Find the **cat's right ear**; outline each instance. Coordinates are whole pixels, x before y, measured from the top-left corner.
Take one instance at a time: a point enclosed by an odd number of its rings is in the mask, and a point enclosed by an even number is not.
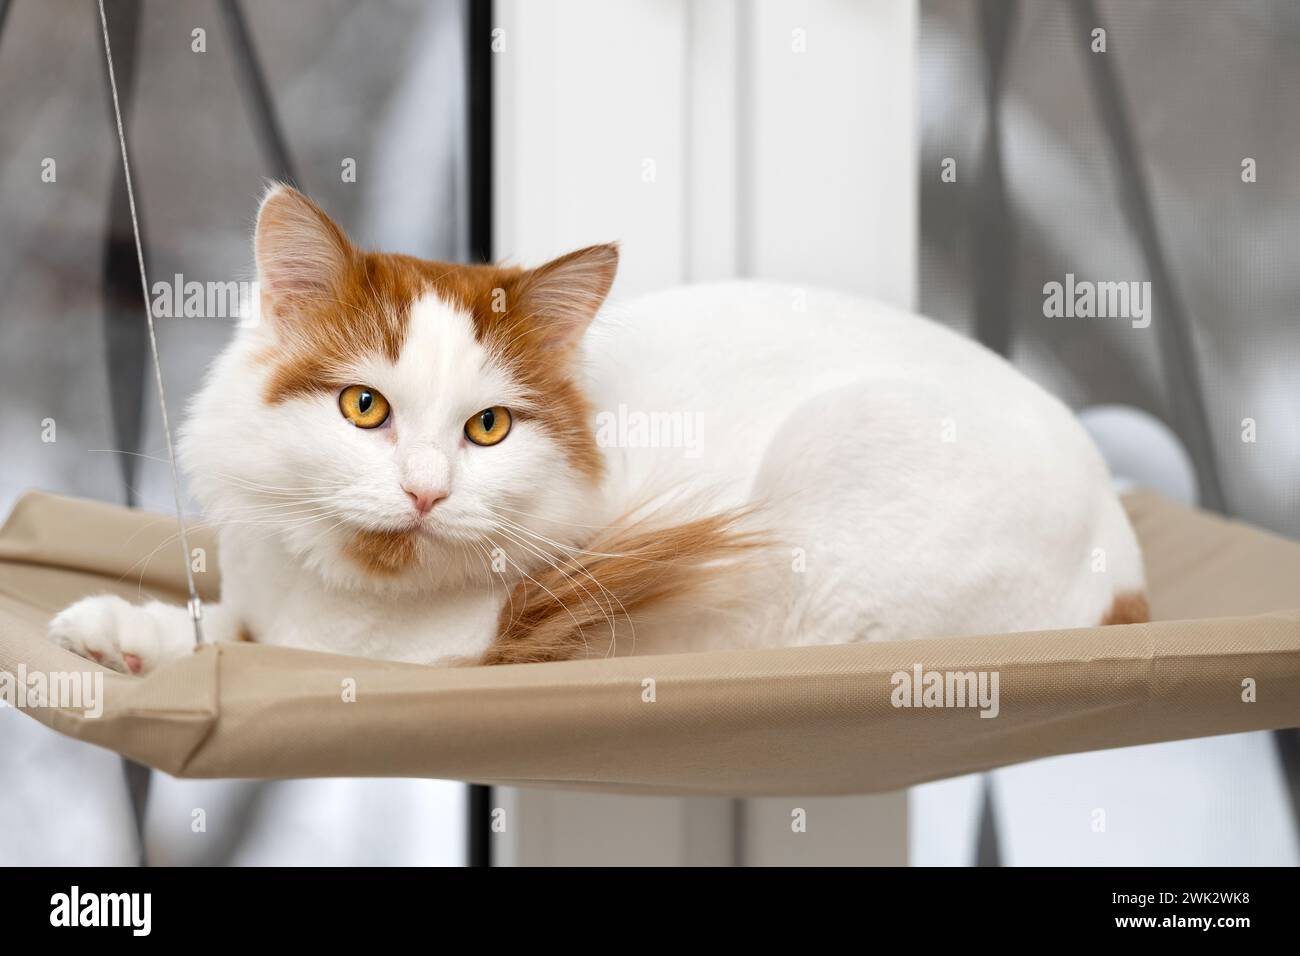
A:
[[[268,191],[260,204],[255,232],[254,249],[264,310],[272,315],[287,315],[316,301],[334,299],[355,255],[354,248],[344,233],[323,210],[296,189],[276,183]]]

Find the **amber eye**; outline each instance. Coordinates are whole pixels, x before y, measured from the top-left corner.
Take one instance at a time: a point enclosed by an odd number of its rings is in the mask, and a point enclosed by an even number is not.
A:
[[[492,446],[503,440],[511,429],[512,421],[509,410],[499,405],[477,413],[465,423],[465,435],[472,442],[481,446]]]
[[[387,421],[390,411],[389,403],[381,393],[369,387],[360,385],[353,385],[344,389],[339,397],[339,407],[344,417],[357,427],[370,429],[379,427]]]

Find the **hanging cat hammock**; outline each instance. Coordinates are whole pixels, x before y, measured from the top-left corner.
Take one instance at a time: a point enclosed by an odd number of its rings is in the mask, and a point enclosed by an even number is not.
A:
[[[48,642],[44,633],[52,615],[83,595],[107,593],[188,603],[198,632],[201,600],[218,594],[217,572],[192,573],[189,543],[206,549],[208,568],[217,568],[215,539],[169,518],[34,492],[21,500],[0,532],[0,705],[13,704],[54,729],[180,777],[270,778],[360,776],[433,777],[488,783],[632,792],[715,795],[840,794],[882,791],[1050,755],[1300,724],[1300,545],[1141,493],[1125,500],[1145,555],[1152,624],[925,640],[480,667],[435,668],[249,644],[209,644],[138,679],[109,671]],[[100,14],[168,452],[170,438],[103,0]]]
[[[1125,502],[1146,556],[1153,624],[926,640],[482,667],[426,667],[251,644],[209,645],[140,679],[108,671],[46,641],[44,627],[56,611],[90,592],[176,601],[186,592],[185,573],[168,553],[177,529],[172,519],[104,504],[32,492],[21,500],[0,532],[0,674],[103,674],[103,715],[87,717],[80,708],[24,707],[30,715],[64,734],[103,746],[175,776],[261,778],[360,776],[431,777],[488,783],[626,792],[713,795],[842,794],[881,791],[1051,755],[1300,724],[1300,544],[1139,492]],[[926,707],[927,675],[957,673],[997,676],[996,696],[973,694],[966,706]],[[216,568],[216,541],[198,529],[191,536]],[[220,585],[213,570],[198,575],[201,595],[215,598]]]

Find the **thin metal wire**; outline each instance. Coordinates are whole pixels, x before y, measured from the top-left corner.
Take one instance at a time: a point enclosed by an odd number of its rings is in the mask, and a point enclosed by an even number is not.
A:
[[[141,284],[151,351],[162,421],[162,425],[170,466],[177,521],[189,596],[189,611],[194,630],[196,647],[202,643],[201,606],[194,581],[189,544],[182,506],[180,486],[172,440],[154,323],[150,302],[149,289],[128,156],[127,145],[119,101],[104,0],[98,0],[98,8],[101,24],[117,132],[120,148]]]

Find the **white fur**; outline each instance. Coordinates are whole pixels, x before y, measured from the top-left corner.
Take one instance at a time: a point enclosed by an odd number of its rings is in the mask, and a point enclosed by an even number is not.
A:
[[[783,543],[774,562],[745,581],[741,613],[700,611],[690,627],[638,623],[637,652],[865,640],[1095,625],[1119,592],[1144,590],[1140,554],[1099,454],[1065,406],[980,346],[914,315],[850,297],[760,283],[729,283],[672,290],[606,311],[588,331],[582,365],[597,409],[698,415],[700,448],[606,448],[608,475],[602,489],[590,489],[539,424],[522,414],[503,443],[484,449],[463,440],[463,422],[483,407],[521,405],[521,393],[502,366],[473,339],[469,317],[431,296],[413,305],[407,341],[396,364],[374,356],[360,358],[350,377],[385,394],[394,409],[390,427],[358,430],[341,417],[333,393],[265,403],[267,364],[253,359],[269,342],[267,325],[241,330],[194,401],[180,444],[181,462],[209,520],[220,528],[223,603],[208,610],[207,639],[230,640],[242,625],[264,642],[427,663],[479,654],[490,644],[509,585],[538,564],[541,542],[573,549],[621,508],[661,492],[705,489],[720,506],[760,501],[764,523]],[[75,650],[142,657],[144,671],[190,648],[185,616],[90,598],[62,612],[51,631]],[[425,520],[415,564],[394,578],[372,578],[340,553],[352,532],[403,528],[413,521],[402,480],[424,482],[450,492]],[[1106,570],[1094,571],[1095,549],[1103,549]]]
[[[638,652],[710,647],[830,643],[1097,625],[1119,592],[1143,592],[1143,570],[1135,537],[1111,486],[1105,462],[1066,406],[982,346],[914,314],[846,295],[760,283],[724,283],[671,290],[639,300],[589,331],[590,390],[599,409],[687,410],[699,413],[699,453],[650,448],[608,450],[613,482],[624,489],[685,483],[710,490],[724,505],[761,501],[784,549],[745,594],[752,613],[697,616],[691,626],[638,627]],[[1105,572],[1093,571],[1096,548],[1104,549]]]

